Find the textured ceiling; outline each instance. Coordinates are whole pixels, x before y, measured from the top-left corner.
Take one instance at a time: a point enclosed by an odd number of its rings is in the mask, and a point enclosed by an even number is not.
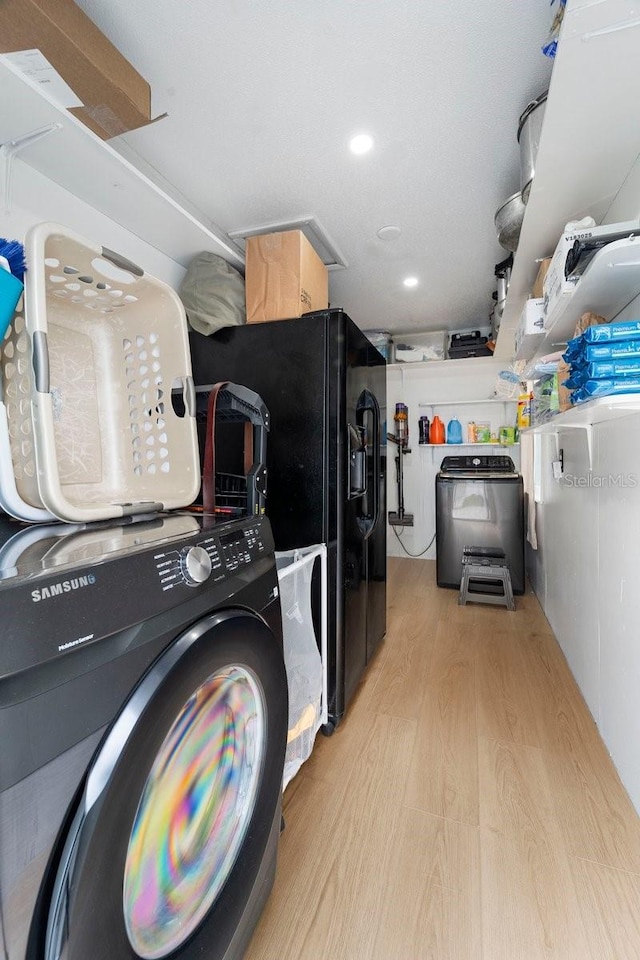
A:
[[[330,273],[331,304],[344,307],[361,327],[396,330],[459,329],[487,323],[494,286],[493,265],[507,255],[496,242],[493,219],[497,207],[519,187],[517,121],[524,106],[548,86],[551,64],[539,51],[550,23],[549,0],[459,0],[454,4],[428,0],[212,0],[78,0],[84,10],[151,84],[154,115],[167,110],[168,118],[123,139],[225,233],[314,214],[347,260],[348,268]],[[349,137],[364,130],[375,138],[374,151],[357,158],[346,150]],[[377,231],[384,225],[399,225],[402,235],[395,241],[378,240]],[[406,275],[419,277],[419,286],[408,291],[401,283]]]

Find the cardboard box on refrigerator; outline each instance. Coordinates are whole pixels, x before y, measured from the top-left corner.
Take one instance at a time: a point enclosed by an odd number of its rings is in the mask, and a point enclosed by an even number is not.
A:
[[[293,230],[248,237],[246,243],[246,263],[245,286],[247,322],[251,323],[300,317],[302,314],[328,308],[328,273],[326,267],[302,231]]]
[[[47,61],[72,90],[81,106],[69,107],[71,112],[103,140],[151,123],[151,93],[149,85],[77,5],[70,0],[0,0],[0,54],[13,54],[24,52],[23,58],[12,57],[12,61],[21,69],[47,70]]]

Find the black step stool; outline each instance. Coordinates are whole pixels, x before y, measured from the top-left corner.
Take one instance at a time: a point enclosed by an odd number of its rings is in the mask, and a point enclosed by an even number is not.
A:
[[[515,610],[515,605],[509,568],[505,553],[500,550],[492,550],[491,555],[477,547],[464,547],[462,558],[462,575],[458,603],[465,606],[468,601],[483,603],[504,605],[510,610]],[[472,590],[472,584],[481,588]]]

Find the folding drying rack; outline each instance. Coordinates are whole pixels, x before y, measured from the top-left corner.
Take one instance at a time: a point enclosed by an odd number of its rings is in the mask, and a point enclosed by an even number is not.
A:
[[[200,424],[205,424],[209,442],[215,445],[215,426],[219,423],[244,423],[243,475],[233,474],[214,469],[214,478],[203,477],[203,496],[206,501],[208,483],[215,483],[212,499],[216,513],[227,516],[260,515],[265,513],[267,489],[267,469],[266,464],[267,436],[270,426],[269,412],[263,400],[257,393],[242,385],[229,382],[196,387],[196,421]],[[210,397],[215,391],[214,422],[211,422]]]

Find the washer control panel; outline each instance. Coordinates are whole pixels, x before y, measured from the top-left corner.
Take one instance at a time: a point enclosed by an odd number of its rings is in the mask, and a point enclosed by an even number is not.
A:
[[[195,544],[174,547],[156,552],[153,557],[162,590],[166,592],[178,586],[196,587],[208,581],[215,583],[222,581],[265,553],[265,546],[260,533],[259,523],[251,524],[240,527],[234,527],[230,530],[223,528],[208,535],[202,535]]]

